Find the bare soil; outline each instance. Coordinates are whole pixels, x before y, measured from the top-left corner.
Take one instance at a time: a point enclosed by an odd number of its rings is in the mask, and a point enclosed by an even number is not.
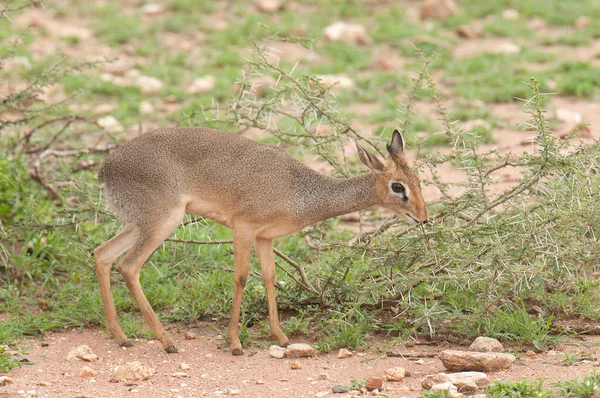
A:
[[[320,396],[333,396],[331,388],[338,384],[349,385],[353,379],[364,380],[374,376],[384,377],[384,370],[400,365],[412,374],[400,382],[386,382],[383,391],[391,397],[417,397],[421,392],[421,383],[427,375],[445,371],[442,362],[434,356],[443,349],[467,349],[445,343],[431,345],[418,343],[410,347],[398,345],[387,351],[405,355],[401,357],[381,356],[386,351],[381,341],[362,353],[355,352],[353,357],[338,360],[336,352],[298,360],[303,368],[293,371],[290,367],[292,360],[270,358],[267,348],[248,348],[244,356],[236,357],[226,350],[225,343],[219,336],[212,323],[200,322],[188,329],[170,331],[180,351],[178,354],[167,354],[156,340],[138,340],[132,348],[120,348],[105,331],[97,328],[47,333],[44,339],[23,341],[22,347],[31,347],[26,357],[30,361],[8,373],[15,383],[0,388],[0,396],[30,395],[40,397],[117,397],[124,396],[169,397],[227,396],[232,394],[247,397],[313,397],[320,393],[328,393]],[[529,357],[523,353],[517,353],[519,359],[509,370],[487,374],[494,380],[544,379],[547,386],[556,381],[572,379],[600,371],[598,361],[566,362],[564,352],[581,354],[580,358],[600,358],[600,336],[586,336],[573,340],[567,340],[555,350]],[[114,366],[137,360],[157,371],[146,381],[118,382],[113,381]],[[97,362],[69,361],[65,358],[71,350],[83,344],[88,345],[99,358]],[[98,372],[96,377],[81,377],[80,372],[85,365]],[[193,340],[186,340],[184,334],[191,330],[197,337]],[[179,369],[182,363],[189,364],[189,370]],[[329,376],[325,381],[318,378],[323,372]],[[182,371],[187,377],[173,376]]]

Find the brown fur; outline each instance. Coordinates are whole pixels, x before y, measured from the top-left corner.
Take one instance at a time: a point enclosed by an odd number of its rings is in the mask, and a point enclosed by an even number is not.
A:
[[[189,127],[157,130],[132,140],[118,148],[107,157],[99,173],[99,178],[106,186],[107,200],[117,214],[126,224],[124,230],[95,250],[96,267],[108,328],[122,346],[131,345],[119,326],[110,286],[110,270],[114,261],[125,252],[118,268],[147,322],[167,352],[177,352],[175,346],[148,302],[139,283],[139,273],[142,266],[156,248],[181,224],[185,212],[192,212],[232,228],[234,237],[235,286],[229,336],[232,352],[236,355],[243,354],[238,336],[242,293],[247,278],[251,248],[255,242],[267,293],[271,330],[281,346],[289,342],[280,329],[275,299],[273,246],[272,239],[289,234],[317,221],[377,205],[386,207],[410,222],[426,222],[428,218],[426,205],[422,197],[419,179],[408,167],[403,155],[402,137],[396,131],[388,148],[390,156],[384,164],[357,144],[361,161],[371,169],[370,173],[350,179],[337,179],[321,175],[296,160],[283,150],[223,131]],[[405,200],[390,190],[391,181],[401,181],[410,193]]]

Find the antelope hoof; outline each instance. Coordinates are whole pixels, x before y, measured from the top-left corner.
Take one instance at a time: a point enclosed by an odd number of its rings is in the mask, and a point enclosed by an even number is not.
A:
[[[174,354],[179,352],[178,351],[176,347],[172,345],[165,347],[165,351],[170,354]]]
[[[240,356],[244,355],[244,353],[242,349],[236,348],[231,350],[232,354],[232,355],[236,356]]]
[[[127,340],[122,343],[120,343],[120,347],[124,347],[127,348],[132,347],[134,346],[132,342],[128,340]]]

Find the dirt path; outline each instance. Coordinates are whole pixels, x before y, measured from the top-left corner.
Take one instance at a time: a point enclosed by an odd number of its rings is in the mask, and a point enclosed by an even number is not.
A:
[[[267,349],[255,348],[248,349],[243,357],[235,357],[223,349],[225,342],[219,338],[211,323],[201,323],[190,330],[197,335],[196,340],[185,340],[183,331],[171,331],[180,350],[180,354],[166,354],[158,342],[151,340],[138,340],[133,348],[122,349],[102,330],[96,328],[47,334],[43,340],[26,340],[21,347],[31,347],[27,357],[32,363],[12,370],[9,375],[15,382],[0,388],[0,396],[73,397],[186,397],[238,395],[244,397],[299,397],[334,396],[330,388],[338,384],[349,385],[353,379],[364,380],[372,376],[383,376],[386,369],[397,366],[405,367],[412,375],[397,383],[386,383],[384,392],[391,397],[417,397],[421,392],[421,383],[426,375],[445,371],[440,361],[430,355],[452,346],[436,347],[418,345],[410,348],[399,346],[395,350],[404,353],[422,353],[423,364],[415,363],[416,358],[381,357],[373,346],[363,355],[339,360],[335,353],[300,359],[302,369],[290,370],[291,360],[270,358]],[[551,351],[531,358],[523,354],[510,370],[488,374],[491,379],[519,380],[525,378],[532,380],[544,379],[547,387],[553,381],[572,379],[600,370],[597,362],[585,362],[567,363],[562,352]],[[148,380],[128,383],[111,381],[114,366],[137,360],[155,369],[156,373]],[[558,347],[563,352],[581,352],[596,358],[600,357],[600,336],[589,336]],[[82,344],[88,345],[99,357],[98,361],[88,363],[80,360],[66,361],[66,355],[73,349]],[[98,372],[96,377],[80,377],[80,371],[86,365]],[[179,369],[182,362],[190,365],[188,370]],[[172,376],[177,372],[184,372],[187,377]],[[321,373],[327,373],[328,379],[320,380]]]

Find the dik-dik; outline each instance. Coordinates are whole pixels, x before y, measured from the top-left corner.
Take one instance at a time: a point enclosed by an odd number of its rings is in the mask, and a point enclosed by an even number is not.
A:
[[[107,200],[118,217],[126,224],[123,231],[94,250],[96,268],[108,329],[122,347],[132,346],[120,327],[110,285],[110,274],[113,262],[126,251],[118,266],[128,288],[153,332],[168,353],[176,353],[177,349],[144,295],[139,281],[140,269],[156,248],[181,224],[186,211],[207,218],[233,229],[234,271],[234,292],[228,336],[233,355],[243,355],[242,346],[238,336],[242,295],[248,277],[251,248],[255,244],[267,296],[271,332],[282,347],[290,342],[280,328],[275,297],[273,239],[293,233],[317,221],[378,205],[389,209],[412,224],[428,222],[428,211],[422,195],[419,180],[409,167],[403,153],[404,144],[401,135],[395,130],[388,148],[389,156],[384,163],[357,144],[360,161],[370,169],[369,173],[353,178],[341,179],[324,176],[309,168],[278,147],[257,142],[235,134],[212,129],[188,127],[162,129],[142,135],[121,146],[108,155],[98,175],[99,180],[105,184]]]

